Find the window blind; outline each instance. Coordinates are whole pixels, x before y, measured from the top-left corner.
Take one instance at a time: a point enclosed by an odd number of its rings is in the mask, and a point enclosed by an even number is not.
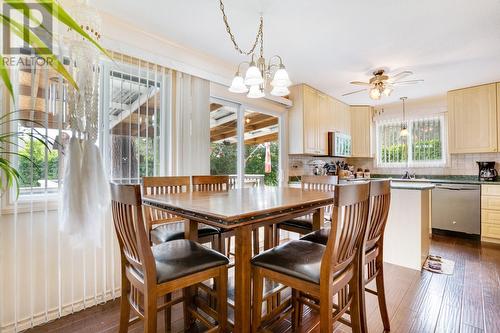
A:
[[[412,119],[405,122],[408,130],[408,136],[403,136],[399,135],[404,124],[401,120],[385,120],[376,122],[377,165],[381,167],[425,167],[442,166],[446,163],[444,145],[444,116],[437,116],[419,119]]]

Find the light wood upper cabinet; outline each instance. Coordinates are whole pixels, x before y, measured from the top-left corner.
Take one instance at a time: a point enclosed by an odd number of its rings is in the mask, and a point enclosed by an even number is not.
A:
[[[304,129],[303,133],[304,147],[304,153],[318,154],[319,152],[318,142],[319,108],[318,92],[306,86],[304,88],[304,102],[303,115]]]
[[[293,102],[293,106],[289,111],[289,154],[328,155],[328,132],[339,131],[348,134],[350,133],[350,115],[349,106],[311,87],[301,83],[290,88],[290,98]]]
[[[474,87],[456,90],[448,92],[449,137],[449,145],[450,153],[470,153],[493,152],[498,151],[498,128],[499,130],[497,111],[497,85],[494,83]]]
[[[372,122],[372,107],[368,106],[350,106],[351,127],[352,147],[352,157],[372,157],[371,144]]]

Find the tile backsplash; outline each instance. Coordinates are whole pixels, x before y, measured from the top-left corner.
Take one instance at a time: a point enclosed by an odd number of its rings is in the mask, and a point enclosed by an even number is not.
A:
[[[315,164],[321,166],[328,162],[337,161],[343,161],[346,159],[340,158],[334,158],[326,156],[324,157],[319,157],[304,155],[289,155],[289,177],[295,177],[305,175],[312,175]]]
[[[402,175],[407,170],[418,175],[478,175],[478,167],[476,161],[495,161],[497,171],[500,171],[500,153],[481,153],[479,154],[454,154],[450,155],[449,160],[446,166],[442,167],[399,168],[379,168],[375,166],[375,159],[363,158],[351,158],[347,159],[348,163],[364,169],[370,169],[372,174],[393,174]]]

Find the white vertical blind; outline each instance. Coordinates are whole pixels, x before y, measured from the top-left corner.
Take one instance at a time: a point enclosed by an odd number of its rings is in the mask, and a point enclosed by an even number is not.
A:
[[[375,125],[376,131],[377,165],[380,167],[428,167],[443,166],[446,162],[446,157],[444,135],[444,116],[435,116],[418,119],[413,119],[406,121],[409,135],[402,137],[400,133],[404,123],[400,120],[378,120]]]
[[[36,125],[32,129],[27,122],[18,121],[15,129],[40,132],[48,136],[49,150],[35,140],[19,141],[19,149],[38,162],[36,168],[22,159],[13,159],[22,173],[22,187],[19,201],[14,200],[15,193],[2,197],[0,227],[0,332],[17,332],[80,310],[118,297],[120,285],[120,258],[111,218],[103,225],[101,248],[89,244],[80,249],[73,248],[69,237],[59,232],[57,198],[60,188],[65,185],[61,183],[64,148],[71,134],[68,130],[65,100],[66,96],[65,86],[59,76],[48,68],[19,68],[13,74],[17,105],[12,105],[4,98],[1,103],[15,109],[23,109],[22,116],[42,122],[48,129]],[[160,148],[165,146],[161,141],[167,134],[166,114],[170,96],[169,69],[120,55],[114,54],[115,62],[105,62],[101,69],[100,124],[99,143],[102,147],[103,159],[109,173],[116,181],[137,182],[141,176],[158,174],[165,169],[167,151],[160,160]],[[57,141],[62,145],[54,145],[51,141]]]

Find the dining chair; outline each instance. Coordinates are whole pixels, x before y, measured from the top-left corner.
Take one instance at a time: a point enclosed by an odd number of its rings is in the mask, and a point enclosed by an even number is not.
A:
[[[365,291],[377,296],[383,324],[385,331],[390,331],[390,325],[385,294],[385,289],[383,269],[383,250],[384,233],[389,211],[391,197],[390,180],[372,180],[370,188],[370,203],[369,226],[366,231],[364,239],[364,246],[360,248],[364,250],[363,265],[359,266],[364,270],[360,272],[360,276],[363,280],[361,285],[365,287]],[[307,235],[300,239],[306,240],[326,245],[329,237],[329,230],[326,228]],[[363,331],[367,333],[366,320],[366,309],[362,309],[361,316],[363,327]],[[366,287],[374,278],[376,281],[376,291]],[[362,303],[364,304],[364,292],[361,296]]]
[[[296,233],[303,235],[313,232],[313,219],[312,214],[307,215],[282,222],[276,225],[274,229],[274,241],[275,245],[279,245],[280,241],[280,230],[283,230]],[[307,176],[305,175],[301,177],[301,188],[304,190],[309,190],[329,192],[333,192],[335,187],[338,183],[338,176]],[[331,206],[325,208],[325,218],[326,222],[330,222],[331,216]]]
[[[211,191],[227,191],[235,187],[234,182],[231,185],[230,181],[230,177],[226,175],[197,175],[192,177],[193,192],[194,191],[206,192]],[[231,255],[230,251],[231,247],[231,240],[234,235],[234,231],[223,231],[220,235],[219,242],[220,240],[219,247],[220,251],[229,257]],[[259,251],[259,241],[260,243],[258,228],[253,233],[253,249],[256,255]]]
[[[344,321],[342,317],[345,313],[349,313],[354,332],[361,332],[359,278],[358,274],[360,261],[358,248],[362,243],[368,221],[370,184],[366,182],[357,184],[343,185],[336,185],[334,191],[335,195],[332,213],[332,225],[326,246],[321,244],[303,240],[293,240],[257,255],[252,259],[253,291],[253,302],[252,333],[260,330],[263,323],[267,325],[272,323],[277,314],[273,313],[262,316],[262,296],[263,282],[265,278],[284,284],[292,288],[292,304],[280,314],[282,319],[286,313],[292,313],[292,329],[296,329],[299,323],[300,311],[302,304],[306,304],[320,311],[320,333],[332,332],[334,321]],[[334,308],[333,295],[337,295],[338,303]]]
[[[227,267],[229,260],[225,256],[214,250],[205,247],[193,241],[183,239],[175,240],[151,246],[144,220],[140,185],[127,185],[111,184],[112,206],[113,221],[119,244],[121,256],[121,296],[119,333],[124,333],[128,331],[130,312],[131,307],[138,316],[133,322],[142,319],[144,323],[144,332],[149,333],[156,332],[157,326],[157,311],[170,308],[177,303],[184,302],[184,316],[185,326],[190,326],[192,316],[210,328],[224,332],[227,328]],[[215,324],[210,323],[205,316],[200,314],[185,295],[192,286],[212,278],[217,281],[217,309],[215,319]],[[157,306],[158,298],[183,288],[183,296]]]
[[[158,208],[152,207],[148,207],[148,211],[146,215],[148,231],[153,244],[158,244],[173,240],[185,238],[185,219],[174,215]],[[190,176],[163,176],[161,177],[142,177],[143,195],[163,194],[172,193],[180,193],[190,191]],[[198,243],[211,243],[213,249],[218,249],[219,243],[219,237],[220,229],[200,223],[198,226]]]

